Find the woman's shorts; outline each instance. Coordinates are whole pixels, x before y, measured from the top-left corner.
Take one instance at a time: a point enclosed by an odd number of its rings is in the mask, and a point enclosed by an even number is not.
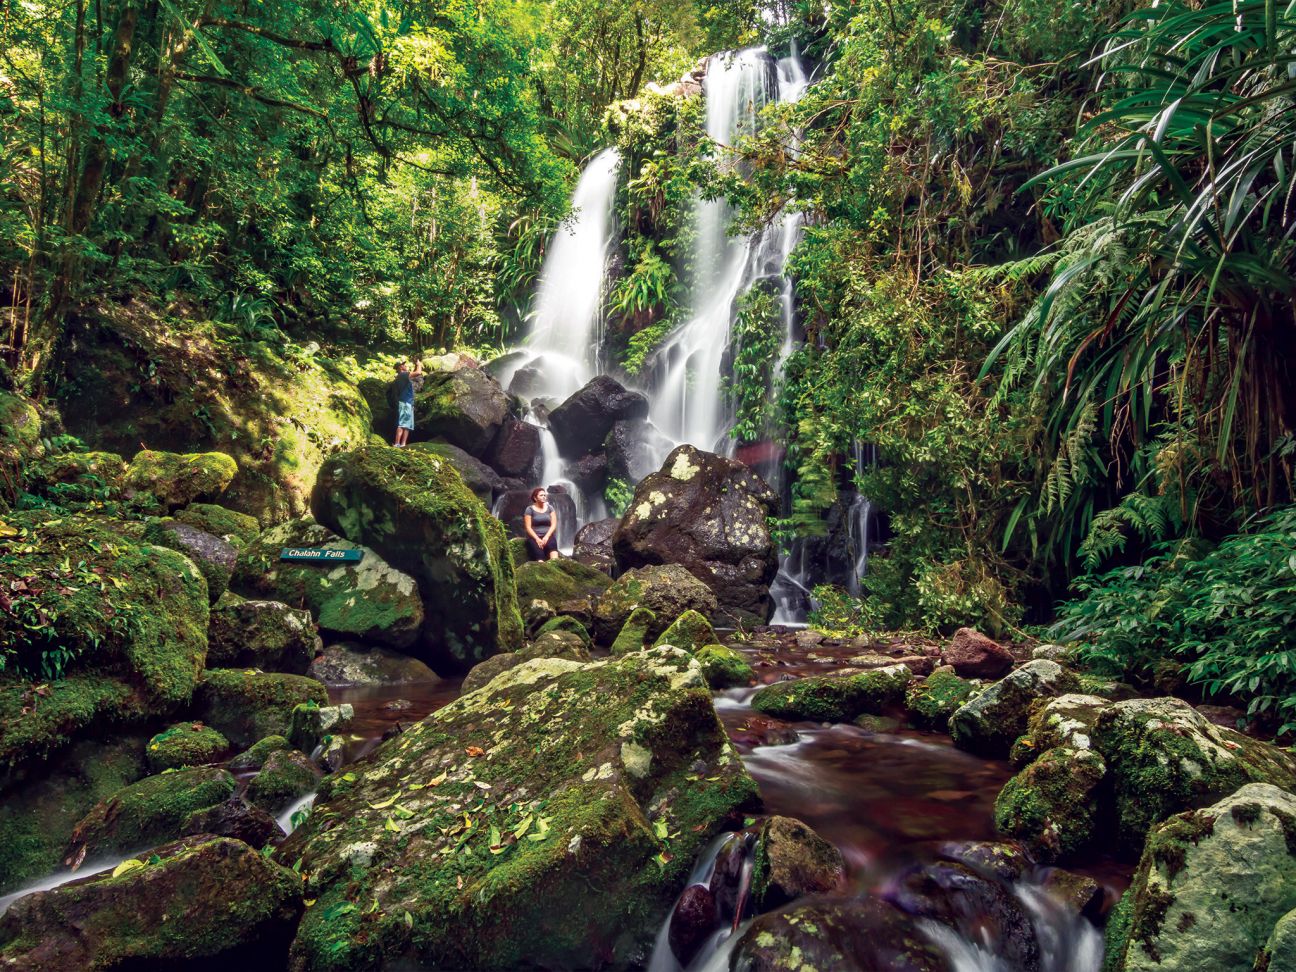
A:
[[[550,552],[557,552],[557,540],[556,535],[551,535],[542,549],[534,540],[529,537],[526,538],[528,553],[530,559],[536,561],[540,561],[549,559]]]
[[[414,426],[414,412],[412,403],[404,402],[399,402],[397,407],[398,409],[398,418],[397,427],[404,429],[413,430]]]

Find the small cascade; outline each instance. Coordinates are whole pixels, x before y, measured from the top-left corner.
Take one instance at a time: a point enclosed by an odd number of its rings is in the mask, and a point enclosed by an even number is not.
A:
[[[854,598],[861,595],[861,582],[867,571],[867,565],[874,513],[872,502],[868,497],[857,491],[849,506],[847,514],[847,538],[848,552],[853,562],[853,567],[847,579],[847,590]],[[857,478],[876,465],[876,447],[864,444],[856,440],[853,449],[856,474]]]
[[[304,811],[308,814],[316,798],[317,794],[313,792],[295,801],[290,805],[276,818],[276,822],[281,830],[286,834],[291,834],[296,827],[295,818]]]

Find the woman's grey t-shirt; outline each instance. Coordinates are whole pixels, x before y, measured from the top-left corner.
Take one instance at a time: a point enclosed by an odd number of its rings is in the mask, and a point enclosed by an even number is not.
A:
[[[552,506],[542,511],[532,504],[526,508],[526,513],[531,517],[532,527],[537,534],[541,535],[548,530],[551,522],[551,517],[553,510]]]

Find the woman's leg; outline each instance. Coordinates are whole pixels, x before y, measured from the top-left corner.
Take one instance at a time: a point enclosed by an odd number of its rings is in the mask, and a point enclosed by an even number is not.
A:
[[[559,558],[559,553],[557,545],[556,535],[551,535],[545,545],[545,549],[548,559],[555,560]]]
[[[546,559],[546,552],[531,537],[526,537],[526,543],[529,559],[535,561],[541,561]]]

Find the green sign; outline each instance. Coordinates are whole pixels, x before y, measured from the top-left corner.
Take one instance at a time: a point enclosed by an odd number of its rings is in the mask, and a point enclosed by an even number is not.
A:
[[[354,549],[308,548],[281,548],[280,561],[334,563],[356,563],[362,561],[364,550]]]

